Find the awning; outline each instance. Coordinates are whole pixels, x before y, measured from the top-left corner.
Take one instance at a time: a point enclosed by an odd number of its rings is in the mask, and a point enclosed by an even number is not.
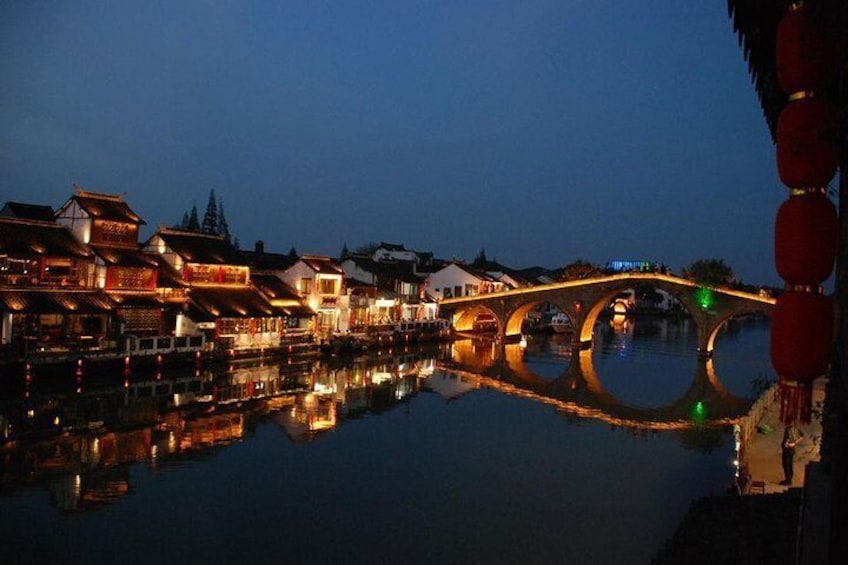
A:
[[[190,318],[196,321],[210,321],[220,318],[272,317],[285,315],[284,311],[271,305],[256,289],[249,287],[218,287],[202,288],[196,287],[191,289],[189,294],[190,302],[188,314]]]
[[[103,291],[64,291],[16,290],[12,291],[2,290],[0,294],[0,308],[7,312],[27,314],[95,314],[111,312],[115,307],[114,303]]]
[[[284,309],[287,316],[299,318],[309,318],[315,315],[315,312],[307,307],[303,306],[297,307],[288,307]]]
[[[273,302],[278,301],[284,306],[296,306],[300,304],[301,300],[297,292],[277,277],[273,275],[251,275],[251,282]]]
[[[115,304],[116,309],[159,309],[164,307],[164,302],[158,294],[154,293],[134,293],[130,294],[122,293],[115,293],[109,292],[109,296]]]
[[[104,246],[92,244],[88,246],[109,265],[114,265],[123,267],[146,268],[158,268],[158,263],[157,258],[153,255],[134,248],[130,249],[126,248]]]

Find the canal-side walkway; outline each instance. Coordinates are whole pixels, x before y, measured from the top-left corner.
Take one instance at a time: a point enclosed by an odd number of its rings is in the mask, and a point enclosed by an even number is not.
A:
[[[757,424],[757,432],[753,433],[745,446],[745,462],[751,481],[747,494],[766,494],[784,492],[790,487],[779,484],[784,478],[781,460],[781,445],[784,429],[779,419],[780,405],[778,399],[773,399],[765,405],[761,418]],[[804,435],[804,440],[797,446],[794,463],[793,487],[801,487],[804,483],[807,463],[819,461],[819,452],[822,432],[820,416],[825,394],[826,379],[821,378],[814,382],[813,397],[814,413],[810,424],[798,426]]]
[[[809,497],[801,487],[810,488],[806,475],[809,463],[819,461],[821,434],[820,410],[824,403],[826,379],[822,378],[814,382],[813,397],[814,414],[810,424],[799,426],[805,435],[804,440],[796,449],[792,486],[779,485],[784,478],[781,457],[781,445],[784,427],[779,420],[780,405],[776,388],[770,388],[754,405],[748,417],[755,420],[741,424],[752,432],[743,435],[745,459],[742,463],[750,477],[745,489],[746,496],[712,496],[693,501],[689,511],[676,532],[666,543],[652,563],[657,565],[698,564],[795,564],[802,500]],[[805,534],[802,563],[817,563],[825,545],[820,535]],[[816,503],[805,510],[805,529],[816,529],[827,507],[818,502],[821,496],[817,496]]]

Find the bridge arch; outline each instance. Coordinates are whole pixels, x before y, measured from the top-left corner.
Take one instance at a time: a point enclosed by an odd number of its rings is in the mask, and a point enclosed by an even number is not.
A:
[[[502,334],[504,327],[504,322],[495,311],[483,304],[474,304],[461,308],[457,309],[453,315],[452,320],[454,331],[467,332],[473,331],[474,327],[474,323],[480,314],[487,314],[492,316],[496,322],[498,335]]]
[[[530,309],[543,302],[554,304],[571,319],[575,329],[574,342],[581,347],[591,347],[595,324],[599,315],[614,296],[622,291],[644,285],[663,291],[676,299],[691,316],[698,329],[698,348],[700,356],[707,357],[712,353],[718,328],[729,318],[751,312],[770,313],[776,301],[768,296],[724,288],[704,287],[690,280],[658,273],[626,273],[550,284],[480,295],[443,299],[441,303],[446,308],[454,309],[453,321],[455,330],[466,331],[473,329],[474,318],[480,313],[487,310],[498,324],[498,335],[502,338],[520,333],[521,320]]]
[[[706,331],[706,342],[704,351],[709,356],[714,349],[715,341],[720,331],[730,320],[746,316],[758,314],[764,314],[770,317],[771,311],[758,308],[752,308],[748,309],[741,309],[719,319]]]
[[[586,313],[579,328],[580,335],[579,340],[583,347],[591,346],[594,333],[594,327],[600,314],[606,309],[615,296],[638,285],[631,281],[623,281],[620,285],[607,287],[599,296],[593,297]],[[652,287],[665,292],[678,301],[699,325],[698,318],[700,311],[694,301],[672,285],[665,285],[658,281],[641,281],[639,285]]]
[[[569,311],[567,306],[556,300],[546,300],[539,299],[519,303],[512,309],[505,313],[505,336],[513,336],[521,334],[522,323],[527,314],[534,309],[546,303],[551,304],[568,317],[571,322],[573,328],[577,329],[578,325],[572,312]]]

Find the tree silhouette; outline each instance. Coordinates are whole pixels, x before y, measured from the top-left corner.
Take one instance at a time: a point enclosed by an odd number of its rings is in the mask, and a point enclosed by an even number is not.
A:
[[[480,251],[474,259],[472,263],[472,267],[485,267],[488,263],[484,247]]]
[[[701,259],[684,268],[683,273],[684,278],[690,279],[702,284],[712,286],[730,286],[735,280],[735,274],[732,268],[724,263],[723,259]]]
[[[598,276],[602,274],[600,267],[588,261],[577,259],[562,268],[561,273],[560,280],[565,281],[581,279]]]
[[[218,234],[218,212],[214,189],[211,189],[209,195],[206,211],[202,222],[201,229],[204,233],[213,234]]]
[[[192,207],[186,228],[190,230],[194,230],[196,231],[200,229],[200,224],[198,218],[198,212],[197,207],[195,202]]]
[[[231,242],[231,235],[229,229],[228,223],[225,216],[223,202],[221,198],[219,198],[218,213],[218,233],[224,237],[226,241]]]

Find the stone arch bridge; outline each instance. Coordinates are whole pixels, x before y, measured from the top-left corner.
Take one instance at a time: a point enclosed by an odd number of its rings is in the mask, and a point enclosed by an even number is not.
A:
[[[545,302],[552,304],[569,317],[574,329],[574,345],[583,348],[591,347],[595,322],[616,294],[637,286],[646,285],[664,291],[679,301],[691,316],[698,329],[698,351],[701,356],[712,355],[715,338],[721,328],[729,319],[746,314],[759,313],[770,315],[775,303],[773,298],[735,290],[702,286],[690,280],[668,275],[649,273],[629,273],[556,283],[495,293],[444,299],[440,303],[443,313],[449,313],[455,331],[471,331],[476,317],[482,313],[491,313],[497,322],[499,339],[520,335],[522,322],[528,312]]]

